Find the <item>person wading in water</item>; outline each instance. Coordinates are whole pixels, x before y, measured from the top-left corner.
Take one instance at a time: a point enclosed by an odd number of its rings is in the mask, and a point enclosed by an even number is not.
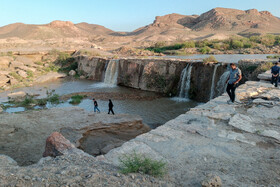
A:
[[[113,106],[114,106],[110,98],[109,100],[109,105],[108,103],[109,109],[108,113],[109,115],[111,111],[114,116]]]
[[[98,111],[96,112],[100,113],[100,110],[99,110],[97,101],[94,99],[93,98],[94,104],[94,112]]]
[[[227,87],[226,90],[230,98],[230,100],[226,102],[229,104],[233,104],[235,101],[235,91],[238,86],[239,81],[242,79],[242,75],[241,70],[235,65],[237,64],[231,63],[230,66],[230,74],[226,82],[227,83]]]

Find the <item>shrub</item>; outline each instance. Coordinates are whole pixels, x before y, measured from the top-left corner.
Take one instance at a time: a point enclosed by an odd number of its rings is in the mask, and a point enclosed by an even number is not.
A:
[[[280,58],[280,55],[276,55],[272,56],[267,56],[268,59],[276,59]]]
[[[80,104],[81,103],[81,99],[82,100],[86,97],[84,96],[80,95],[76,95],[71,97],[71,101],[68,103],[76,105],[74,104]]]
[[[13,52],[12,51],[8,51],[7,54],[7,56],[13,56]]]
[[[60,103],[59,99],[59,95],[58,94],[55,94],[51,95],[49,98],[48,96],[48,101],[53,104],[59,104]]]
[[[275,36],[273,35],[267,35],[261,38],[261,44],[265,45],[266,46],[273,46],[275,42]]]
[[[27,78],[32,78],[34,75],[32,71],[28,70],[27,71]]]
[[[195,48],[195,42],[193,41],[188,41],[183,43],[183,48]]]
[[[232,40],[230,46],[231,44],[231,48],[235,49],[239,49],[244,47],[244,45],[242,41],[236,40]]]
[[[261,37],[259,36],[252,36],[248,39],[251,41],[257,43],[261,43]]]
[[[22,82],[23,78],[15,72],[12,72],[8,74],[13,77],[17,80],[17,81]]]
[[[201,47],[200,52],[203,54],[207,54],[212,50],[207,46],[202,48]]]
[[[59,102],[59,95],[57,94],[55,94],[55,90],[48,91],[48,89],[46,93],[47,95],[47,101],[52,103],[53,104],[59,104],[60,100]]]
[[[147,157],[141,154],[138,154],[134,152],[131,154],[127,154],[123,155],[120,159],[121,166],[121,172],[125,174],[132,173],[138,173],[151,175],[157,177],[163,176],[165,175],[167,171],[166,167],[166,163],[162,161],[157,161]]]
[[[211,56],[208,57],[203,59],[203,63],[217,63],[218,62],[216,58],[215,57],[211,55]]]
[[[215,43],[214,45],[213,43],[213,48],[219,50],[221,49],[221,44],[217,43]]]
[[[48,100],[46,99],[38,99],[36,100],[37,104],[37,105],[41,106],[45,106],[46,105]]]
[[[41,65],[42,67],[43,63],[44,62],[36,61],[38,62],[33,62],[37,65]]]

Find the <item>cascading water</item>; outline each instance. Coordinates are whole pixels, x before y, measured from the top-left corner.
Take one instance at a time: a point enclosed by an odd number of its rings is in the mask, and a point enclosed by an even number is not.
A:
[[[229,76],[230,72],[228,71],[227,71],[223,73],[220,78],[217,84],[217,86],[216,90],[218,91],[218,95],[222,95],[226,90],[226,82]]]
[[[190,83],[191,79],[192,64],[188,64],[186,68],[182,71],[181,76],[181,78],[180,83],[181,81],[180,88],[179,97],[182,98],[188,98],[189,96]]]
[[[211,89],[210,96],[210,100],[214,98],[215,92],[215,82],[216,72],[219,65],[220,67],[220,64],[216,64],[214,67],[213,75],[212,78]]]
[[[105,84],[114,86],[117,85],[118,72],[119,60],[110,60],[108,65],[107,66],[105,74],[104,82]]]

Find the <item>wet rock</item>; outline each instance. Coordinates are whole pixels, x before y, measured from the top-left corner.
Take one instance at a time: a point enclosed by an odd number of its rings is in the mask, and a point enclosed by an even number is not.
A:
[[[19,92],[17,92],[8,94],[8,97],[10,101],[21,101],[25,99],[23,98],[25,98],[27,94],[25,92],[21,91]]]
[[[0,106],[0,114],[1,112],[2,114],[3,110]]]
[[[63,135],[58,132],[54,132],[47,138],[46,143],[45,152],[43,153],[43,157],[45,157],[49,156],[54,157],[63,155],[63,151],[64,152],[67,150],[71,149],[75,147],[74,145],[70,143],[70,141],[66,139]]]
[[[71,76],[75,76],[76,75],[76,71],[72,70],[69,72],[70,77]]]
[[[222,186],[222,182],[220,177],[219,176],[210,174],[211,175],[208,175],[206,179],[201,183],[202,187],[220,187]]]

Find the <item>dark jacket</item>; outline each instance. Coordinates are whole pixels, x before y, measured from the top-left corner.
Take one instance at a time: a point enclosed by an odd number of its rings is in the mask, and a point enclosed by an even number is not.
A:
[[[271,68],[271,72],[274,76],[275,75],[279,74],[280,69],[279,66],[276,65]]]
[[[97,101],[94,101],[94,106],[97,107],[98,107],[98,105]]]
[[[114,105],[113,104],[112,102],[109,102],[109,109],[112,109]]]

